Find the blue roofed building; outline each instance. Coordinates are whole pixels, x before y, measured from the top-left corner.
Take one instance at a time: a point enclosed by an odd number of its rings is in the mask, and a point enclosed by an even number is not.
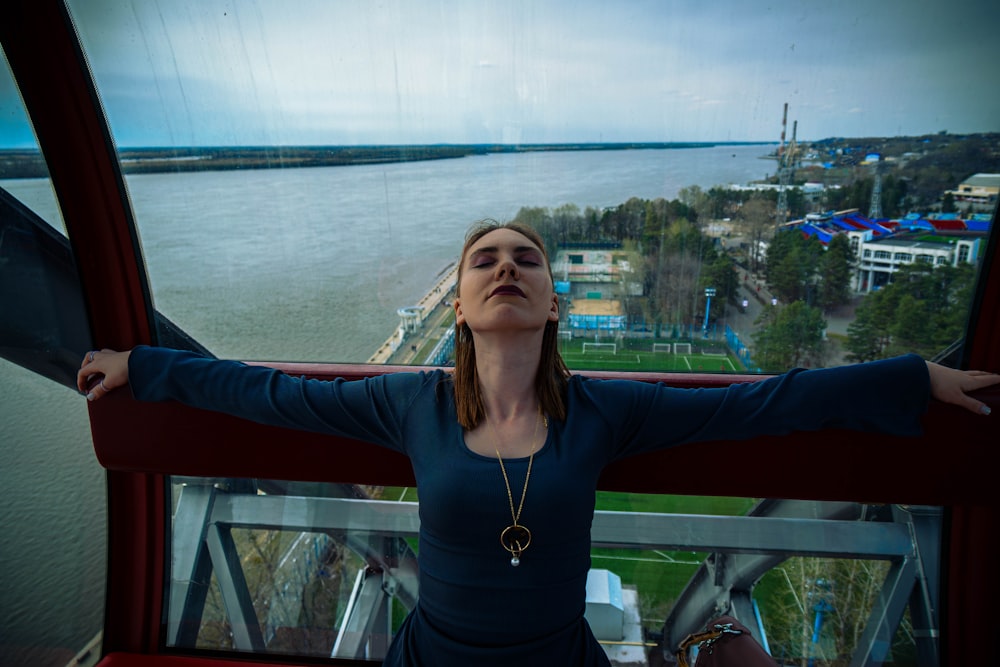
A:
[[[914,213],[896,221],[882,220],[871,220],[856,210],[809,215],[806,219],[791,222],[783,227],[817,238],[825,247],[838,233],[848,236],[855,261],[854,292],[865,293],[879,289],[892,281],[892,275],[902,266],[913,263],[924,263],[936,266],[956,266],[961,263],[975,263],[980,259],[991,223],[987,215],[972,216],[964,221],[958,215],[938,214],[925,217]]]

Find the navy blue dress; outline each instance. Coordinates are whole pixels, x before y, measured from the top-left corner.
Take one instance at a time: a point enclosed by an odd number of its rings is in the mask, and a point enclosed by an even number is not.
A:
[[[499,540],[500,531],[511,522],[507,491],[496,459],[469,451],[457,420],[450,376],[442,371],[392,374],[353,382],[308,380],[236,362],[208,360],[189,353],[140,347],[130,357],[130,385],[138,400],[174,400],[268,424],[351,437],[398,450],[410,457],[420,493],[419,601],[394,638],[385,666],[552,665],[596,666],[610,664],[584,618],[587,573],[590,567],[590,535],[597,479],[607,463],[634,454],[697,441],[738,439],[803,430],[842,428],[915,436],[930,395],[926,364],[916,356],[822,370],[796,370],[762,381],[715,389],[682,389],[624,380],[569,379],[566,422],[550,421],[546,442],[536,454],[520,523],[531,529],[532,541],[515,569]],[[528,460],[505,460],[512,490],[521,490]]]

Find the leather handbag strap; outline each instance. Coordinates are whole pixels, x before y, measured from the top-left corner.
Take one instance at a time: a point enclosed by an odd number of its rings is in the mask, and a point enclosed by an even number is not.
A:
[[[679,667],[689,667],[686,657],[687,652],[690,647],[698,644],[699,650],[705,650],[712,646],[719,638],[728,633],[735,634],[742,634],[742,631],[734,628],[732,623],[715,623],[710,625],[710,629],[703,632],[690,634],[681,641],[675,654],[677,661]]]
[[[753,638],[748,629],[731,616],[724,616],[710,621],[704,632],[690,634],[680,643],[675,654],[678,667],[689,667],[686,656],[688,649],[696,644],[699,651],[695,666],[706,665],[753,667],[773,666],[777,664]]]

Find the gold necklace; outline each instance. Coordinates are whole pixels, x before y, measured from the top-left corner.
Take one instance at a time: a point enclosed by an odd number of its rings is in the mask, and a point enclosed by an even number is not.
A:
[[[523,507],[530,477],[536,445],[539,418],[535,420],[535,425],[531,441],[532,445],[525,480],[517,510],[515,511],[512,492],[504,462],[500,454],[498,444],[499,440],[494,425],[487,415],[486,421],[489,425],[493,435],[495,451],[500,465],[508,497],[512,520],[512,524],[506,527],[501,531],[500,538],[501,545],[511,554],[511,566],[516,567],[520,565],[520,557],[530,544],[531,540],[531,532],[524,526],[519,524],[519,520]],[[538,415],[541,419],[547,432],[548,422],[539,405]]]

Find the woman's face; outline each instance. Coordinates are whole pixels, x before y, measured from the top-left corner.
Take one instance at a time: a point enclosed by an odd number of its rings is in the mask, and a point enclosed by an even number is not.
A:
[[[457,324],[467,324],[474,333],[493,331],[543,330],[547,321],[559,321],[558,301],[554,291],[549,269],[543,251],[528,238],[513,229],[501,228],[487,233],[470,245],[462,259],[462,271],[457,298],[454,303]]]

